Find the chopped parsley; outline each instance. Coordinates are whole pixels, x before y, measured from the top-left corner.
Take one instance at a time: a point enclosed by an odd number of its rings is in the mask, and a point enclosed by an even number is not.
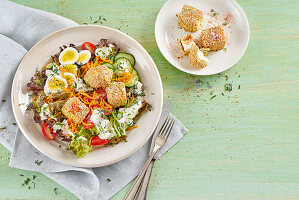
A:
[[[15,123],[11,123],[15,126],[18,124]]]
[[[232,91],[232,83],[228,83],[224,85],[224,90],[226,91],[230,91],[228,92]]]
[[[108,177],[107,180],[109,183],[111,181]]]
[[[39,167],[43,161],[34,160],[36,161],[34,163],[38,165]]]
[[[57,189],[59,188],[54,188],[54,192],[56,196],[58,193]]]
[[[239,84],[238,88],[239,90],[241,86]]]
[[[212,99],[216,97],[216,95],[214,95],[209,99]]]
[[[2,100],[2,102],[6,102],[6,100]]]

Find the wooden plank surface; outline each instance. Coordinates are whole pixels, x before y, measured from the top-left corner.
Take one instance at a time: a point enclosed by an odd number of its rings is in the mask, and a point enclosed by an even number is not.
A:
[[[232,68],[219,77],[219,75],[201,77],[189,76],[171,66],[162,56],[155,42],[154,35],[154,23],[159,10],[166,1],[158,0],[125,0],[121,1],[113,0],[75,0],[48,1],[32,0],[13,0],[17,3],[55,13],[71,19],[81,24],[86,23],[91,23],[101,16],[107,19],[103,25],[119,29],[133,37],[144,46],[156,63],[162,78],[164,89],[164,99],[173,101],[172,113],[185,124],[190,131],[182,140],[156,163],[153,170],[153,175],[149,186],[148,199],[164,199],[168,200],[185,199],[191,200],[202,199],[299,199],[299,130],[298,126],[299,118],[298,44],[299,26],[298,1],[294,0],[277,1],[273,0],[237,0],[245,11],[249,20],[251,31],[251,36],[249,46],[243,58]],[[0,199],[77,199],[75,196],[56,183],[39,173],[8,168],[10,154],[4,147],[0,145]],[[35,180],[36,184],[35,188],[22,187],[23,180],[34,175],[38,176]],[[121,200],[129,188],[129,185],[112,198]],[[234,89],[230,92],[224,91],[225,83],[232,83]],[[203,82],[201,88],[193,82],[199,79]],[[211,100],[211,92],[217,96]],[[207,82],[213,87],[208,88]],[[56,194],[53,189],[57,187]]]

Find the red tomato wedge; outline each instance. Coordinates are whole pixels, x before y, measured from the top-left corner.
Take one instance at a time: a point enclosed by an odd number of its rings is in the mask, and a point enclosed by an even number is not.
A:
[[[104,112],[104,115],[108,115],[112,113],[113,109],[114,108],[105,108],[101,110],[103,111],[101,112]]]
[[[82,49],[85,50],[89,50],[93,55],[96,49],[96,46],[93,44],[89,42],[84,42],[82,45]]]
[[[47,139],[52,140],[56,137],[56,133],[54,133],[48,125],[49,124],[45,123],[42,125],[42,132]]]
[[[103,89],[97,89],[99,90],[95,90],[97,91],[95,92],[99,94],[101,98],[105,100],[107,97],[106,91]]]
[[[94,125],[94,123],[90,120],[91,114],[90,112],[85,118],[82,123],[83,125],[86,129],[91,129]]]
[[[101,145],[106,144],[110,141],[107,139],[102,139],[98,137],[100,136],[95,136],[91,138],[90,141],[90,145]]]

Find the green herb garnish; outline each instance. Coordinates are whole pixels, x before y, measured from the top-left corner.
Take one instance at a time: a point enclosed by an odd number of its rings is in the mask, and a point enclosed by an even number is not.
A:
[[[56,196],[58,194],[57,189],[59,188],[54,188],[54,192]]]
[[[230,91],[228,92],[232,91],[232,84],[230,83],[228,83],[224,85],[224,90],[226,91]]]
[[[34,160],[36,161],[34,163],[38,165],[39,167],[43,161]]]

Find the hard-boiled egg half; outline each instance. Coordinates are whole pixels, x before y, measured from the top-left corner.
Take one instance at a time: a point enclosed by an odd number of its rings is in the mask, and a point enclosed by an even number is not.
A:
[[[76,81],[76,78],[74,74],[70,73],[63,73],[63,78],[67,81],[68,85],[68,86],[72,86]]]
[[[84,50],[79,52],[79,57],[77,61],[75,62],[79,65],[83,65],[85,64],[90,60],[91,56],[91,52],[88,50]]]
[[[46,83],[44,87],[44,91],[47,95],[51,93],[55,93],[60,92],[64,89],[62,88],[67,88],[68,86],[67,80],[63,78],[63,77],[59,75],[55,75],[53,74],[47,78]]]
[[[61,71],[63,71],[65,73],[70,73],[75,75],[76,74],[78,69],[76,65],[74,64],[69,64],[64,66],[63,66]]]
[[[59,61],[61,64],[62,65],[74,64],[78,59],[79,58],[79,54],[77,50],[75,48],[71,47],[69,47],[65,48],[60,54],[59,57]]]

